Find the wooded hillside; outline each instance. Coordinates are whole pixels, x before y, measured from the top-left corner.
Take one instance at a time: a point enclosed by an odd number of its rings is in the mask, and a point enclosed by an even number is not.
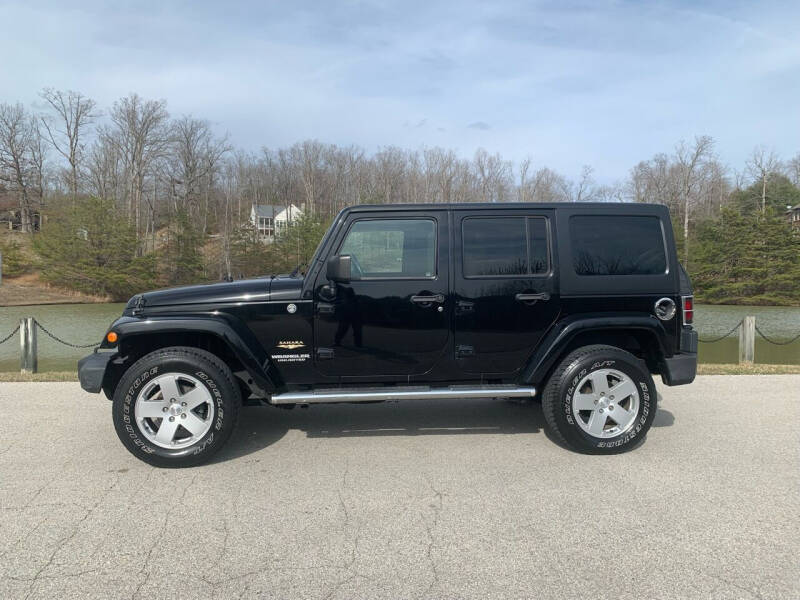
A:
[[[591,167],[584,166],[575,181],[529,159],[515,163],[479,148],[470,159],[444,148],[401,149],[390,145],[371,152],[356,146],[340,146],[308,140],[286,148],[265,148],[255,153],[238,150],[227,136],[218,134],[207,121],[189,116],[171,117],[163,100],[146,100],[133,93],[103,110],[81,93],[46,89],[41,92],[43,111],[8,102],[0,105],[0,228],[15,230],[0,237],[6,277],[37,269],[44,280],[68,289],[122,299],[145,288],[287,271],[308,260],[333,216],[345,206],[361,203],[607,201],[658,202],[670,207],[681,258],[694,280],[699,301],[723,303],[800,304],[800,228],[790,226],[785,209],[800,204],[800,156],[784,161],[764,148],[756,148],[747,164],[736,170],[719,162],[712,139],[703,135],[633,166],[625,180],[612,185],[597,185]],[[303,217],[273,244],[261,244],[248,219],[252,204],[303,207]],[[32,261],[19,251],[20,238],[30,236],[37,257]]]

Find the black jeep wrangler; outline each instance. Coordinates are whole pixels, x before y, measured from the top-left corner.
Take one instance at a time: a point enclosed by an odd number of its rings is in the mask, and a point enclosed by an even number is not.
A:
[[[697,334],[692,327],[693,307],[690,283],[678,260],[667,208],[640,204],[522,204],[361,205],[342,210],[322,240],[304,276],[287,275],[155,291],[134,296],[111,327],[99,349],[79,362],[80,385],[89,392],[103,391],[113,402],[113,421],[122,443],[137,457],[157,466],[190,466],[208,459],[231,436],[244,400],[283,406],[432,398],[540,397],[547,424],[566,445],[583,452],[615,453],[636,445],[646,434],[656,414],[657,395],[651,374],[659,374],[666,385],[690,384],[696,373]]]

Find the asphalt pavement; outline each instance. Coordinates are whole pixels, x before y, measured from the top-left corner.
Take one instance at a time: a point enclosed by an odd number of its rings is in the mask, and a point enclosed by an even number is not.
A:
[[[800,376],[701,376],[693,386],[661,387],[660,408],[646,443],[629,453],[608,457],[579,455],[559,446],[547,435],[540,405],[496,400],[407,401],[403,403],[315,406],[308,409],[245,408],[236,435],[211,464],[187,470],[159,470],[134,459],[119,443],[111,422],[109,401],[83,392],[76,383],[0,383],[0,598],[437,598],[590,598],[594,599],[687,598],[800,598]]]

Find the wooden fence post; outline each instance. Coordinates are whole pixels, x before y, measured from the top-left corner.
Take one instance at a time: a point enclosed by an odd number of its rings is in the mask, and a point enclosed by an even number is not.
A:
[[[33,317],[27,317],[20,320],[20,345],[21,349],[20,362],[21,373],[27,374],[36,373],[38,369],[38,364],[36,326],[35,321]]]
[[[746,363],[752,364],[754,362],[755,346],[755,316],[745,316],[739,331],[739,364]]]

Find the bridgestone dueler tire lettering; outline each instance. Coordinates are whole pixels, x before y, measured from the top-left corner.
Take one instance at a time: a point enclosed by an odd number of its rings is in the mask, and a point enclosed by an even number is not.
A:
[[[590,345],[578,349],[569,354],[558,366],[547,383],[542,398],[542,406],[545,418],[553,435],[568,447],[580,452],[596,454],[612,454],[622,452],[638,445],[650,429],[657,410],[657,394],[654,382],[644,362],[631,354],[618,348],[604,345]],[[603,439],[597,438],[582,430],[574,420],[572,402],[575,385],[590,372],[600,369],[614,369],[622,372],[633,380],[639,394],[639,406],[635,421],[631,428],[617,436]]]
[[[230,369],[214,355],[203,350],[189,347],[170,347],[155,351],[138,360],[124,374],[115,390],[112,407],[112,413],[115,429],[124,446],[135,456],[145,462],[158,467],[188,467],[198,465],[210,459],[226,442],[235,428],[238,418],[241,401],[239,387],[235,383]],[[141,432],[134,416],[134,403],[143,385],[160,374],[169,372],[188,374],[201,381],[210,393],[215,407],[214,421],[209,431],[193,445],[176,450],[167,449],[151,444]]]

